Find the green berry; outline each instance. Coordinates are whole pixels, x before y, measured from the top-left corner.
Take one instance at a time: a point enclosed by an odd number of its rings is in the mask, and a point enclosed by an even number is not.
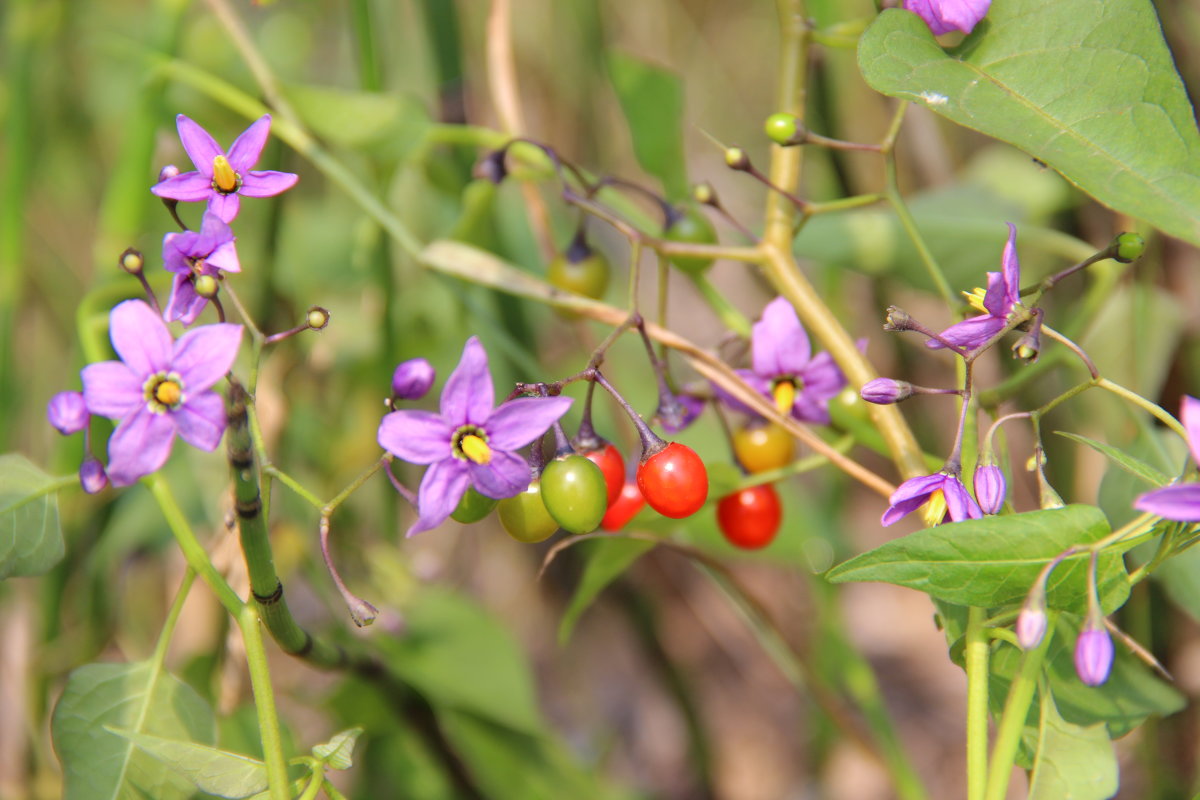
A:
[[[675,242],[695,244],[715,244],[717,240],[716,233],[708,219],[695,209],[689,206],[679,210],[679,214],[664,232],[665,238]],[[712,265],[712,259],[688,256],[670,256],[671,263],[685,272],[692,274],[701,274]]]
[[[1115,256],[1116,260],[1123,263],[1129,263],[1137,259],[1143,254],[1145,247],[1145,240],[1140,234],[1132,232],[1125,232],[1116,237],[1117,252]]]
[[[496,508],[498,501],[494,499],[481,494],[472,487],[468,487],[455,510],[451,514],[451,518],[463,524],[470,524],[483,519]]]
[[[518,541],[529,543],[540,542],[548,538],[558,530],[559,525],[547,510],[542,498],[540,482],[534,480],[525,491],[513,497],[503,499],[498,503],[497,510],[502,526],[509,535]]]
[[[769,139],[782,146],[787,146],[795,144],[798,136],[803,130],[797,118],[792,114],[784,112],[779,112],[771,115],[765,120],[764,130]]]
[[[547,464],[541,476],[542,499],[548,512],[565,531],[578,534],[589,533],[598,527],[607,509],[608,492],[605,476],[600,467],[585,457],[577,454],[572,454],[554,460]]]

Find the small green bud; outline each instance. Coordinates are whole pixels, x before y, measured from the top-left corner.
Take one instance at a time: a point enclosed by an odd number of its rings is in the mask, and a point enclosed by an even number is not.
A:
[[[119,267],[130,274],[135,275],[141,274],[144,266],[144,259],[141,252],[131,247],[126,249],[119,258]]]
[[[197,295],[208,299],[212,299],[217,295],[219,288],[216,278],[210,275],[198,275],[194,281],[194,287]]]
[[[312,306],[307,313],[306,321],[310,329],[315,330],[321,330],[328,325],[330,317],[329,312],[324,308],[317,306]]]
[[[769,116],[764,123],[764,131],[771,140],[782,146],[790,146],[803,143],[806,131],[795,115],[783,111]]]
[[[1115,260],[1124,263],[1129,263],[1137,259],[1143,254],[1145,247],[1145,240],[1140,234],[1133,232],[1126,232],[1118,235],[1115,240],[1116,250]]]
[[[750,165],[750,161],[743,149],[736,147],[730,147],[725,150],[725,160],[727,165],[734,170],[744,171],[749,169]]]
[[[697,184],[692,187],[692,194],[695,201],[703,205],[713,205],[716,201],[716,194],[711,184],[705,182]]]

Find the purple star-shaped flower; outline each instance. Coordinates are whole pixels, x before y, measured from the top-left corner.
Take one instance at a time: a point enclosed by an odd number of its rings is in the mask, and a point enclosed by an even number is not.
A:
[[[449,517],[470,485],[487,497],[499,499],[515,496],[526,489],[531,479],[530,466],[524,458],[513,451],[534,441],[567,411],[573,399],[564,397],[527,397],[510,400],[493,409],[494,393],[486,352],[475,336],[466,342],[460,362],[443,387],[439,413],[407,409],[390,412],[382,419],[377,434],[379,445],[399,458],[415,464],[429,464],[418,489],[418,519],[407,531],[408,536],[439,526]]]
[[[929,27],[934,35],[940,35],[953,30],[959,30],[969,34],[989,10],[991,0],[904,0],[903,7],[921,17]]]
[[[766,306],[759,321],[753,325],[751,338],[752,370],[735,370],[750,386],[773,400],[781,414],[790,411],[794,418],[820,424],[829,424],[828,401],[848,385],[846,378],[826,351],[813,356],[810,340],[793,307],[784,297],[778,297]],[[753,410],[730,395],[719,386],[714,385],[715,393],[729,406],[744,413],[757,414]]]
[[[1136,509],[1155,514],[1169,520],[1188,522],[1200,522],[1200,484],[1191,483],[1187,484],[1168,486],[1140,495],[1134,503]],[[1200,400],[1186,395],[1182,400],[1181,419],[1187,433],[1188,443],[1193,458],[1200,465]]]
[[[110,337],[121,360],[90,364],[82,370],[83,395],[89,413],[121,420],[108,442],[108,474],[114,485],[124,487],[160,468],[169,455],[176,433],[190,444],[208,452],[216,448],[226,425],[223,399],[211,387],[228,372],[236,356],[242,335],[242,325],[214,324],[193,329],[174,342],[163,320],[142,300],[128,300],[116,306],[110,314]]]
[[[929,501],[933,501],[926,515],[926,522],[931,525],[941,524],[947,518],[956,522],[968,519],[980,519],[983,515],[979,506],[970,495],[957,475],[944,472],[940,472],[932,475],[920,476],[904,481],[889,498],[889,507],[880,519],[883,526],[889,526]]]
[[[163,259],[165,268],[175,274],[171,294],[164,316],[167,321],[179,320],[186,325],[192,324],[209,300],[197,293],[194,286],[195,278],[202,275],[218,278],[221,272],[240,272],[240,265],[234,243],[235,238],[229,225],[210,209],[205,211],[199,232],[167,233],[163,240]]]
[[[1002,272],[988,272],[988,288],[982,299],[983,315],[970,318],[948,328],[940,333],[941,338],[966,350],[971,350],[981,345],[1005,327],[1013,310],[1020,302],[1020,267],[1015,247],[1016,229],[1012,223],[1007,223],[1010,231],[1008,240],[1002,253]],[[942,343],[930,338],[925,345],[933,349],[943,348]],[[967,295],[973,300],[972,305],[979,307],[978,295]]]
[[[161,197],[185,202],[208,201],[208,209],[227,223],[236,218],[240,208],[240,196],[262,198],[276,195],[292,187],[299,180],[296,174],[273,171],[259,171],[250,169],[257,163],[269,133],[271,118],[266,114],[249,126],[234,142],[226,153],[210,134],[187,116],[180,114],[177,118],[177,126],[182,145],[196,167],[196,171],[179,174],[155,185],[150,191]]]

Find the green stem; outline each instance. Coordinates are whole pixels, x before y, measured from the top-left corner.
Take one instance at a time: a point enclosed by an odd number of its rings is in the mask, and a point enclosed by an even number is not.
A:
[[[1180,423],[1170,414],[1156,404],[1130,390],[1115,383],[1106,378],[1101,377],[1095,381],[1095,385],[1108,391],[1142,408],[1152,415],[1186,441],[1188,441],[1188,436],[1186,431]]]
[[[1049,644],[1054,632],[1054,619],[1051,613],[1046,633],[1036,648],[1023,654],[1018,671],[1011,685],[997,733],[990,765],[985,800],[1004,800],[1021,737],[1035,693],[1040,672]]]
[[[989,666],[989,640],[984,626],[986,611],[979,607],[970,607],[968,614],[968,623],[965,636],[965,656],[968,685],[967,710],[967,800],[983,800],[987,782],[988,760],[988,688]]]
[[[261,633],[259,615],[255,609],[247,604],[237,616],[237,623],[242,634],[245,650],[268,776],[269,791],[271,800],[288,800],[290,794],[286,760],[266,653]]]

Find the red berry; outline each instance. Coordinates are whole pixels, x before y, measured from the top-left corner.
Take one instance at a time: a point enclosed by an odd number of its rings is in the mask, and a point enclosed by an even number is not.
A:
[[[610,443],[604,442],[600,448],[581,453],[587,458],[597,465],[603,473],[605,478],[607,494],[607,507],[611,507],[621,495],[625,480],[625,463],[620,451]]]
[[[619,496],[615,502],[610,505],[601,522],[601,528],[608,531],[616,531],[622,529],[645,505],[646,501],[636,483],[631,481],[623,484]]]
[[[781,524],[782,510],[778,495],[771,485],[765,484],[742,489],[721,499],[717,506],[717,520],[723,535],[734,546],[745,549],[758,549],[766,546],[773,540]]]
[[[670,443],[663,449],[643,461],[637,471],[637,483],[648,504],[662,515],[672,518],[682,518],[692,515],[702,507],[707,499],[708,487],[707,473],[703,462],[695,452],[686,446],[678,443]]]

